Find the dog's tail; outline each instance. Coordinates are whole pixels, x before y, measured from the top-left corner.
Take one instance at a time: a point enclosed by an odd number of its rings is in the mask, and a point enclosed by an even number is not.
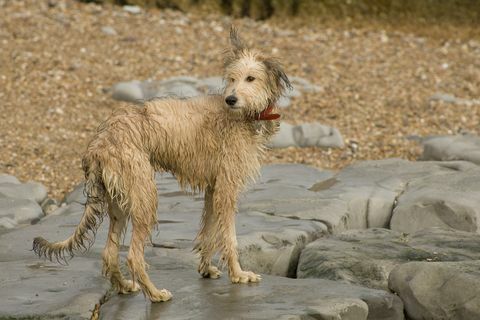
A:
[[[102,171],[98,161],[91,161],[86,156],[83,160],[83,167],[85,171],[86,182],[85,183],[85,192],[87,196],[87,200],[84,212],[80,222],[72,235],[64,241],[54,242],[50,242],[41,237],[36,237],[33,242],[33,251],[40,257],[44,257],[50,260],[56,259],[59,262],[65,262],[74,256],[75,251],[80,250],[88,250],[94,242],[97,229],[103,220],[104,215],[106,211],[106,192],[102,177]]]

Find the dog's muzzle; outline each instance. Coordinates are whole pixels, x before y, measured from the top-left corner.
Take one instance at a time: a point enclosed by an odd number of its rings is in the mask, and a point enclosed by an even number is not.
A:
[[[238,100],[235,96],[231,95],[226,97],[225,102],[230,106],[234,106]]]

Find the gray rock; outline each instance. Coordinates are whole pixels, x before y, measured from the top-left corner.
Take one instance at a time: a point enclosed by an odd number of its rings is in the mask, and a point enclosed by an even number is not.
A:
[[[433,174],[417,179],[411,180],[405,188],[403,192],[397,199],[397,204],[393,211],[393,214],[390,225],[391,229],[408,233],[430,227],[443,227],[472,232],[480,232],[480,199],[478,195],[480,192],[480,167],[471,164],[471,168],[460,168],[461,172],[453,170],[448,173],[437,175]]]
[[[56,200],[55,199],[47,198],[41,204],[42,211],[43,211],[46,216],[59,208],[59,206]]]
[[[42,203],[47,197],[47,191],[46,187],[39,183],[35,182],[29,182],[24,184],[11,182],[0,183],[0,198],[28,199],[36,201],[38,203]]]
[[[17,225],[16,221],[14,219],[7,217],[0,217],[0,231],[1,233],[2,229],[12,229],[16,227]]]
[[[133,14],[139,14],[143,11],[142,10],[139,6],[133,5],[124,5],[123,8],[124,11]]]
[[[82,205],[86,203],[86,196],[84,192],[84,182],[82,182],[74,188],[74,190],[67,194],[64,198],[62,202],[66,203],[67,204],[77,203],[82,204]]]
[[[162,81],[145,81],[141,83],[141,86],[144,100],[148,100],[157,98],[168,97],[176,97],[185,98],[192,97],[200,95],[200,92],[196,88],[198,80],[193,77],[175,77]]]
[[[0,267],[2,271],[0,275],[0,318],[17,319],[90,319],[94,307],[106,293],[109,287],[108,283],[101,275],[101,259],[90,259],[78,257],[68,267],[35,259],[0,262]]]
[[[297,145],[301,147],[309,147],[314,146],[321,147],[325,147],[344,148],[344,143],[343,138],[338,130],[335,128],[319,124],[320,123],[306,123],[301,125],[295,126],[292,130],[293,137]]]
[[[123,82],[116,84],[112,87],[112,97],[117,100],[137,103],[141,103],[144,99],[144,96],[141,85],[141,82],[137,80],[127,82]]]
[[[469,319],[480,319],[480,261],[469,261],[467,262],[413,262],[400,265],[391,272],[389,282],[390,288],[400,296],[405,304],[405,309],[409,319],[415,320],[428,319],[456,319],[460,320]]]
[[[5,183],[11,183],[20,184],[20,181],[15,177],[11,175],[5,174],[0,174],[0,184]]]
[[[197,85],[197,89],[199,89],[205,87],[207,88],[207,93],[212,94],[217,94],[221,92],[222,92],[224,86],[224,82],[222,77],[218,76],[214,77],[210,77],[206,78],[200,80]]]
[[[189,268],[173,262],[159,260],[151,265],[151,269],[160,271],[150,273],[153,282],[172,291],[174,298],[168,303],[150,304],[141,294],[134,296],[114,296],[100,308],[100,319],[105,320],[165,319],[228,319],[237,317],[243,319],[365,319],[368,312],[368,319],[404,319],[402,302],[394,295],[382,290],[368,289],[326,280],[314,279],[291,279],[279,277],[265,276],[261,283],[252,285],[232,285],[225,277],[218,280],[201,279]]]
[[[307,123],[299,125],[292,125],[285,122],[281,122],[279,132],[275,135],[273,137],[269,145],[273,148],[284,148],[292,146],[299,147],[323,147],[344,148],[344,143],[343,138],[338,130],[339,129],[316,123]]]
[[[298,278],[319,278],[333,280],[338,280],[349,283],[374,288],[388,290],[388,278],[391,271],[397,266],[412,261],[468,261],[480,259],[480,235],[472,233],[446,229],[436,228],[426,229],[410,235],[386,229],[378,229],[374,228],[365,230],[350,230],[335,236],[319,239],[307,245],[301,254],[297,274]]]
[[[293,135],[292,130],[294,126],[288,123],[282,121],[280,124],[279,130],[273,137],[269,143],[270,148],[286,148],[292,146],[296,146],[296,143],[294,139],[293,140]]]
[[[466,170],[472,170],[478,167],[467,162],[412,162],[396,159],[359,162],[341,171],[332,178],[320,180],[308,190],[287,185],[275,186],[273,190],[268,190],[268,196],[261,190],[247,195],[245,201],[240,204],[244,210],[256,211],[278,216],[319,221],[327,225],[330,233],[338,233],[351,229],[362,229],[376,227],[389,227],[393,209],[397,205],[397,199],[405,190],[407,185],[416,179],[422,180],[427,176],[454,175]]]
[[[441,93],[437,93],[433,95],[432,95],[429,100],[432,101],[441,101],[443,102],[450,103],[458,105],[473,106],[480,105],[480,99],[466,99],[458,98],[450,94]]]
[[[441,101],[449,103],[455,103],[457,99],[456,97],[450,94],[440,93],[435,93],[435,94],[431,96],[429,100],[437,101]]]
[[[44,215],[42,209],[35,201],[28,199],[4,198],[0,198],[0,217],[5,217],[10,219],[6,222],[2,223],[3,226],[6,227],[13,222],[17,224],[28,223],[33,220],[41,217]]]
[[[442,161],[463,160],[472,162],[480,166],[480,137],[471,135],[456,135],[454,136],[437,136],[426,138],[422,140],[423,149],[422,160],[437,160]]]
[[[391,293],[317,279],[299,280],[266,276],[260,285],[231,285],[226,275],[220,280],[202,280],[196,272],[197,259],[191,251],[194,238],[198,230],[203,198],[180,191],[174,178],[167,174],[156,174],[159,195],[159,231],[152,234],[153,247],[145,247],[146,258],[151,267],[149,273],[157,286],[171,289],[175,297],[172,302],[152,305],[140,294],[132,296],[113,296],[100,310],[102,319],[155,319],[160,315],[167,318],[193,318],[224,319],[225,314],[236,314],[257,319],[285,316],[290,314],[294,317],[349,317],[355,319],[364,319],[367,310],[369,319],[403,319],[403,307],[401,301]],[[57,210],[34,225],[14,230],[0,235],[0,267],[2,271],[0,282],[0,317],[32,317],[48,319],[59,317],[74,319],[90,318],[94,305],[100,301],[108,285],[99,275],[101,271],[101,253],[105,244],[108,227],[108,218],[98,229],[95,242],[88,253],[79,253],[68,267],[39,261],[30,250],[33,238],[39,234],[52,241],[63,240],[73,232],[83,212],[83,204],[73,201]],[[237,219],[237,229],[241,262],[246,266],[273,273],[290,275],[295,267],[299,252],[304,245],[325,232],[325,226],[317,221],[302,221],[241,209]],[[318,181],[329,178],[332,174],[301,165],[281,165],[264,167],[259,183],[252,187],[243,198],[277,195],[277,191],[288,186],[297,192]],[[127,230],[124,244],[129,244],[130,231]],[[17,278],[22,280],[22,285],[18,286]],[[123,248],[121,254],[124,259],[126,253]]]
[[[113,27],[109,26],[103,26],[101,29],[102,32],[107,35],[113,36],[117,35],[117,33],[115,29]]]

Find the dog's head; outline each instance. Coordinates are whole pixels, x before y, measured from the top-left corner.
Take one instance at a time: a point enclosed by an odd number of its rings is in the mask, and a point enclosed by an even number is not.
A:
[[[255,118],[268,108],[271,108],[287,88],[291,88],[291,85],[280,63],[275,58],[267,56],[259,51],[254,49],[248,48],[240,38],[235,28],[232,26],[230,33],[230,37],[231,47],[225,52],[224,67],[224,77],[226,84],[224,92],[225,106],[232,112],[238,113],[250,118]]]

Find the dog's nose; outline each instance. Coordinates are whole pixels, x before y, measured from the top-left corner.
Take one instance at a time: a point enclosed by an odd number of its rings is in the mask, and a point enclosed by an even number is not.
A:
[[[238,99],[235,96],[231,95],[227,97],[226,98],[225,100],[226,102],[229,106],[234,106]]]

